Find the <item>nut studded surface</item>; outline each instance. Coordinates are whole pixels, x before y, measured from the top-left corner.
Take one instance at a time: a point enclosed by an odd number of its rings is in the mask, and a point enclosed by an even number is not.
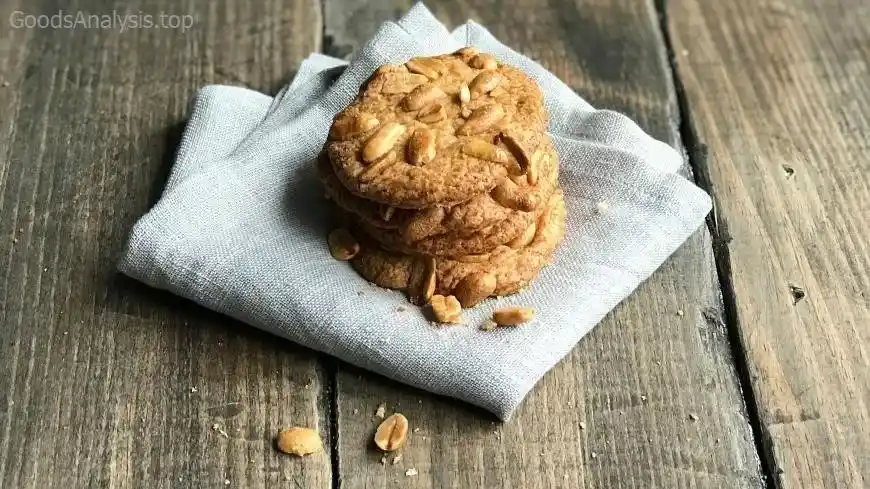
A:
[[[338,178],[352,193],[373,201],[400,208],[420,208],[458,204],[491,190],[509,173],[519,173],[520,163],[499,138],[501,131],[516,134],[521,138],[541,138],[547,123],[541,92],[535,83],[520,71],[486,58],[477,59],[468,52],[426,58],[416,58],[403,65],[388,65],[380,68],[363,88],[357,100],[337,115],[326,148]],[[462,101],[459,92],[463,86],[469,87],[470,101]],[[535,142],[528,140],[525,145],[532,146]],[[470,64],[487,68],[473,68]]]
[[[493,274],[497,280],[493,295],[504,295],[516,292],[527,286],[550,260],[556,247],[564,235],[565,225],[565,205],[562,193],[559,189],[550,198],[546,210],[538,220],[535,236],[527,246],[517,249],[501,245],[488,254],[462,257],[457,259],[436,259],[436,294],[450,295],[465,277],[478,273]],[[363,277],[379,286],[396,289],[405,289],[409,287],[416,258],[410,255],[386,251],[370,240],[363,241],[360,253],[350,262]]]
[[[529,212],[511,209],[498,203],[488,194],[481,194],[468,201],[447,208],[435,215],[436,221],[424,226],[417,226],[434,213],[427,210],[395,209],[388,220],[383,219],[382,205],[354,195],[341,184],[325,154],[319,158],[317,166],[318,174],[329,196],[339,208],[351,214],[358,225],[376,240],[392,249],[403,252],[453,256],[486,252],[519,236],[542,212],[547,201],[556,187],[558,175],[558,161],[554,151],[540,167],[540,182],[534,186],[529,185],[525,176],[516,179],[522,192],[541,205]],[[413,233],[406,231],[410,227],[418,231]]]

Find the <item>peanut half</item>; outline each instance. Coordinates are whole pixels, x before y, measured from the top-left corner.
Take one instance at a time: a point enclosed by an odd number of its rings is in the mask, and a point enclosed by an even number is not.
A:
[[[510,179],[505,179],[489,193],[492,199],[504,207],[525,212],[529,212],[533,210],[537,207],[537,202],[533,195],[525,192],[521,189]]]
[[[533,153],[530,163],[527,168],[527,178],[528,184],[534,186],[538,183],[541,164],[542,165],[547,162],[550,157],[548,153],[543,151],[538,150]]]
[[[476,96],[488,93],[496,88],[501,82],[503,77],[495,71],[487,70],[479,73],[471,82],[469,86],[472,96]]]
[[[436,278],[437,264],[434,257],[418,257],[413,263],[409,282],[408,291],[409,298],[412,303],[416,305],[424,305],[431,299],[434,293],[436,285]]]
[[[328,237],[328,243],[330,252],[335,259],[342,261],[352,260],[360,251],[360,245],[348,230],[343,228],[339,228],[332,231]]]
[[[462,126],[455,132],[459,135],[473,135],[485,132],[505,117],[505,112],[502,106],[498,104],[491,104],[479,108],[473,111]]]
[[[379,214],[381,218],[384,222],[389,222],[392,218],[395,212],[395,207],[386,205],[382,203],[379,207]]]
[[[329,133],[330,139],[339,140],[347,140],[376,128],[380,123],[373,115],[363,112],[354,115],[344,115],[338,118],[334,121]]]
[[[446,119],[447,114],[442,104],[436,103],[425,107],[418,112],[417,116],[417,120],[424,123],[429,124],[437,123]]]
[[[462,153],[477,158],[501,164],[507,164],[509,160],[507,153],[502,149],[480,138],[468,138],[463,143],[461,149]]]
[[[458,56],[462,59],[467,62],[479,54],[479,50],[473,47],[468,46],[457,50],[454,54]]]
[[[430,162],[436,157],[436,136],[434,131],[426,128],[417,128],[409,139],[407,145],[407,155],[408,159],[412,164],[420,166]]]
[[[472,112],[469,106],[469,103],[471,99],[471,94],[467,84],[463,82],[460,87],[459,93],[459,97],[461,110],[461,116],[466,119],[470,116]]]
[[[461,322],[461,305],[455,296],[433,295],[430,302],[433,314],[437,322],[444,323],[451,323],[455,324]]]
[[[507,307],[494,311],[491,318],[500,326],[515,326],[526,322],[532,319],[535,314],[535,310],[527,307]]]
[[[445,65],[440,60],[433,58],[417,57],[419,58],[413,58],[404,64],[410,72],[420,74],[426,76],[428,79],[433,80],[440,78],[441,75],[447,72]]]
[[[531,161],[531,157],[528,151],[521,142],[517,134],[502,131],[499,135],[499,141],[503,142],[508,151],[513,155],[520,167],[523,173],[527,172]]]
[[[322,451],[323,449],[322,442],[317,431],[313,429],[298,426],[280,430],[277,436],[277,447],[281,452],[299,456],[303,456]]]
[[[383,451],[388,452],[392,452],[397,450],[403,446],[406,440],[409,424],[407,418],[403,415],[399,413],[395,413],[384,420],[378,427],[375,434],[374,439],[375,444]]]
[[[376,131],[374,135],[367,141],[362,151],[362,157],[365,162],[370,163],[380,158],[389,152],[394,146],[399,138],[403,135],[406,130],[404,125],[395,122],[391,122],[384,125]]]
[[[484,53],[480,53],[471,59],[468,64],[472,67],[477,69],[490,70],[496,69],[498,66],[498,64],[494,57],[488,54]]]
[[[405,98],[403,102],[404,106],[407,110],[418,110],[437,101],[442,98],[446,97],[445,92],[435,85],[421,85],[410,92]]]
[[[423,75],[404,72],[392,72],[385,75],[381,92],[388,95],[406,93],[410,92],[420,85],[427,82],[428,78]]]

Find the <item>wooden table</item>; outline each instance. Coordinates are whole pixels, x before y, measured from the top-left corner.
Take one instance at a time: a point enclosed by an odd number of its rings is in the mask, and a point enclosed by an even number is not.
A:
[[[0,370],[0,488],[146,487],[435,488],[870,488],[870,67],[870,4],[863,0],[670,0],[549,0],[432,2],[431,9],[450,26],[473,17],[491,28],[496,36],[545,65],[596,106],[626,112],[651,134],[689,153],[685,173],[713,195],[716,209],[705,226],[549,373],[507,424],[459,402],[427,394],[319,355],[118,275],[113,265],[133,224],[159,196],[193,93],[207,83],[236,84],[274,94],[311,50],[347,57],[384,21],[409,8],[410,1],[237,0],[211,4],[162,0],[42,2],[7,0],[0,7]],[[18,13],[50,15],[65,12],[195,15],[190,29],[12,29],[6,21]],[[414,429],[401,461],[384,465],[370,443],[378,404],[407,414]],[[272,435],[289,424],[316,426],[327,444],[326,453],[301,460],[276,453]]]

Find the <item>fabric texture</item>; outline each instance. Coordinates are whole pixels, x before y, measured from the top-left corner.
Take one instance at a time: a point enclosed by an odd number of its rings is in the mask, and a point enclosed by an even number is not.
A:
[[[123,273],[285,338],[422,389],[461,399],[482,407],[507,420],[536,382],[575,346],[584,335],[665,261],[703,222],[712,205],[709,196],[677,173],[683,157],[669,146],[650,137],[623,114],[595,109],[540,65],[498,42],[483,26],[470,22],[450,32],[420,3],[398,21],[385,23],[350,63],[315,53],[305,60],[291,84],[272,97],[238,87],[206,86],[197,93],[175,162],[160,201],[135,225],[119,266]],[[409,305],[402,293],[376,288],[358,276],[347,263],[333,260],[325,243],[331,224],[329,207],[314,171],[314,160],[323,145],[333,116],[352,101],[362,83],[383,63],[401,63],[414,56],[451,52],[468,44],[526,72],[541,85],[550,117],[550,133],[559,154],[568,215],[566,235],[552,265],[545,268],[531,287],[514,296],[488,300],[463,314],[467,326],[434,327],[417,307],[398,312],[396,307]],[[524,326],[484,332],[477,328],[498,306],[525,305],[537,308],[536,318]]]

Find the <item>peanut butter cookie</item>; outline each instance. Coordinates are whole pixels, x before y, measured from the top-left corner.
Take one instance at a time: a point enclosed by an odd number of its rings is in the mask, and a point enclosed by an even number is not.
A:
[[[535,164],[547,151],[536,151],[545,135],[547,121],[540,90],[533,80],[515,68],[497,62],[492,56],[467,48],[449,55],[412,59],[403,65],[382,66],[362,88],[359,97],[335,118],[325,148],[338,178],[350,192],[366,199],[395,208],[416,209],[455,205],[492,191],[510,175],[526,175],[533,184],[537,179]]]

